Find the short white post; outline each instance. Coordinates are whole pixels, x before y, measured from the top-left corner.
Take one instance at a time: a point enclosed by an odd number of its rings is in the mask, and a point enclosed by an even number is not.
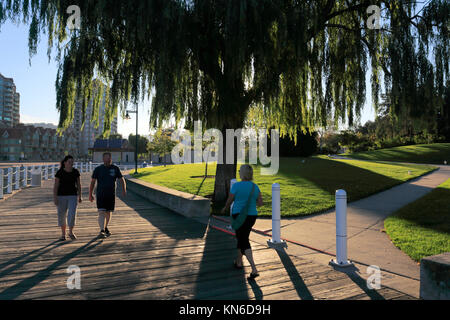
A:
[[[92,172],[93,168],[92,161],[89,161],[89,172]]]
[[[14,190],[20,190],[20,167],[15,167],[15,177]]]
[[[0,199],[3,199],[3,186],[4,176],[4,172],[3,168],[0,167]]]
[[[330,264],[335,266],[344,267],[352,266],[354,264],[347,259],[347,195],[345,190],[340,189],[335,192],[336,208],[336,258],[331,260]]]
[[[8,182],[7,187],[7,194],[11,194],[12,192],[12,169],[10,166],[7,170],[7,176],[8,174],[7,179]]]
[[[48,180],[49,176],[49,166],[47,165],[44,166],[45,170],[45,180]]]
[[[237,179],[231,179],[230,182],[230,191],[231,193],[231,189],[234,184],[237,183]],[[233,202],[230,207],[230,216],[232,215],[232,211],[234,203],[235,202]]]
[[[27,186],[28,172],[28,168],[29,167],[25,166],[23,168],[23,175],[22,188],[28,187]]]
[[[32,166],[31,175],[31,187],[40,187],[42,184],[42,177],[43,175],[42,170],[42,166]]]
[[[281,211],[280,213],[281,204],[280,185],[277,183],[273,183],[272,186],[272,239],[268,240],[268,246],[277,249],[279,249],[288,246],[284,240],[281,240]]]
[[[29,166],[25,166],[25,186],[28,186],[28,178],[31,177],[31,173],[29,171],[30,166],[29,168]]]

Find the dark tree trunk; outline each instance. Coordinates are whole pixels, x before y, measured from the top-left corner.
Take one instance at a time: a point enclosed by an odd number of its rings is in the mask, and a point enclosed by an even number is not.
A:
[[[223,139],[223,146],[222,151],[219,151],[219,159],[222,158],[222,164],[217,164],[215,179],[214,196],[214,201],[218,202],[225,201],[228,196],[230,188],[230,180],[236,178],[237,162],[237,143],[236,138],[230,139],[230,141],[227,141],[226,136],[226,129],[232,129],[223,127],[222,131]],[[234,160],[233,164],[226,164],[226,146],[231,143],[234,143]]]

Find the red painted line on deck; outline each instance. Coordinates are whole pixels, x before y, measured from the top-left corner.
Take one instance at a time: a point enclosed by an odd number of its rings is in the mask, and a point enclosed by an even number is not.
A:
[[[283,240],[306,248],[332,256],[337,256],[333,253],[327,252],[327,251],[312,247],[302,243],[292,240],[279,237]],[[269,237],[273,236],[272,235],[271,233],[253,228],[252,227],[252,231],[254,231],[258,233],[261,233]],[[213,215],[212,216],[213,218],[220,221],[224,222],[229,223],[229,221],[223,218]],[[216,227],[212,226],[212,227],[216,228],[221,231],[234,235],[236,235],[235,234],[221,228]]]
[[[336,254],[332,253],[303,244],[299,242],[279,237],[283,240],[306,248],[332,256],[336,256]],[[380,270],[386,272],[394,274],[403,277],[418,281],[419,279],[406,275],[401,274],[394,271],[392,271],[382,268],[380,268]],[[272,236],[270,233],[266,232],[253,228],[252,227],[252,231],[263,234],[270,237]],[[235,234],[231,232],[218,227],[212,226],[210,226],[216,229],[232,235],[236,235]],[[351,259],[349,260],[355,263],[362,265],[369,266],[369,264],[357,260]],[[218,220],[228,223],[230,223],[228,220],[212,215],[212,217]]]

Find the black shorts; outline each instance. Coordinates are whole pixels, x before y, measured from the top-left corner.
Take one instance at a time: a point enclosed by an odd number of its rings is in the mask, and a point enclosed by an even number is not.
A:
[[[100,212],[100,210],[105,211],[114,211],[115,207],[115,194],[112,193],[108,194],[102,193],[104,194],[97,194],[96,203],[97,201],[97,207]]]

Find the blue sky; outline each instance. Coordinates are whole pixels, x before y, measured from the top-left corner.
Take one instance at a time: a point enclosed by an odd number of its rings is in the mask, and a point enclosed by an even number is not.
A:
[[[7,21],[0,28],[0,72],[6,77],[13,78],[17,89],[21,96],[20,110],[21,116],[21,122],[28,123],[37,122],[58,123],[59,115],[54,104],[56,100],[54,83],[55,83],[57,71],[57,65],[53,58],[49,63],[47,53],[47,37],[43,35],[37,51],[36,55],[31,58],[31,67],[29,63],[28,44],[28,26],[24,25],[17,25]],[[150,130],[149,125],[149,111],[148,102],[139,104],[139,134],[148,135]],[[367,81],[367,91],[366,104],[362,115],[361,122],[364,123],[368,120],[373,120],[375,116],[371,103],[370,81]],[[126,121],[119,118],[118,123],[118,131],[126,137],[131,133],[135,133],[135,119]]]

